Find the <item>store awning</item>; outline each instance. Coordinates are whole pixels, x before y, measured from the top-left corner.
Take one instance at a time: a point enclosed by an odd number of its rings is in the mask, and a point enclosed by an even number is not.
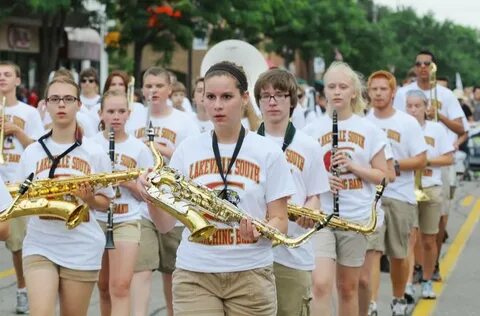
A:
[[[68,42],[68,59],[89,60],[98,61],[100,60],[100,56],[102,40],[99,34],[96,30],[89,28],[80,28],[64,27],[67,34]]]

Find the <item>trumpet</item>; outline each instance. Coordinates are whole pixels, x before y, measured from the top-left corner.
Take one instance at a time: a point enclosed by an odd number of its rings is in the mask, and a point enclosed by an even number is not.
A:
[[[436,76],[437,68],[436,64],[432,62],[429,66],[429,82],[431,87],[430,94],[430,102],[435,111],[433,121],[438,122],[439,116],[438,118],[439,111],[441,108],[441,103],[438,99],[437,94],[437,81]]]
[[[7,186],[9,192],[14,200],[6,210],[0,214],[0,223],[13,218],[32,215],[43,215],[60,219],[65,221],[68,229],[72,229],[76,227],[81,223],[89,220],[89,207],[85,204],[80,204],[76,201],[63,201],[64,197],[77,190],[82,183],[89,183],[92,188],[96,189],[109,186],[136,179],[141,174],[146,171],[142,169],[132,169],[123,171],[109,172],[95,174],[52,179],[45,179],[33,181],[33,173],[21,184],[12,184]],[[160,154],[156,150],[151,140],[149,146],[155,158],[155,164],[154,168],[157,170],[161,169],[163,165],[163,160]]]
[[[6,164],[5,163],[5,161],[3,153],[5,133],[4,129],[5,117],[5,116],[6,96],[3,96],[2,99],[1,114],[0,116],[2,121],[2,125],[0,131],[0,165]]]
[[[219,198],[214,191],[185,178],[172,168],[165,167],[154,172],[149,175],[147,180],[152,184],[147,190],[155,205],[183,222],[191,216],[197,218],[210,218],[218,222],[232,226],[244,219],[249,219],[259,232],[265,237],[271,240],[274,246],[280,244],[290,248],[294,248],[299,246],[308,240],[312,235],[326,224],[325,222],[318,222],[315,227],[304,234],[295,238],[292,238],[282,233],[276,228],[241,211],[238,207],[226,200]],[[189,207],[187,211],[183,211],[178,205],[186,202]],[[165,210],[164,205],[170,206]]]
[[[348,221],[333,213],[329,215],[323,212],[318,212],[311,209],[290,204],[288,206],[288,212],[289,220],[296,221],[299,217],[303,216],[313,220],[315,222],[323,224],[333,229],[348,231],[351,231],[363,234],[370,234],[375,231],[377,223],[377,211],[376,211],[378,202],[383,194],[386,183],[385,179],[383,179],[381,184],[376,186],[375,198],[371,207],[370,219],[368,223],[364,225]]]

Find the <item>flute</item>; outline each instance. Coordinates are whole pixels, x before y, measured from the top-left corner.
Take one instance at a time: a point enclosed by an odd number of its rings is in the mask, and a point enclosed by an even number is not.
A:
[[[116,206],[114,202],[114,197],[110,202],[109,208],[107,212],[108,217],[107,218],[106,238],[106,242],[105,249],[115,249],[113,234],[113,214]],[[115,134],[113,128],[114,127],[110,127],[109,136],[109,154],[111,162],[112,172],[114,171],[115,159]]]
[[[331,160],[332,162],[336,154],[338,149],[338,123],[337,112],[334,108],[332,115],[332,141],[331,156]],[[339,216],[339,194],[337,190],[333,195],[333,213],[335,216]],[[333,162],[331,165],[331,172],[333,176],[337,177],[339,176],[338,167],[337,165],[333,165]]]

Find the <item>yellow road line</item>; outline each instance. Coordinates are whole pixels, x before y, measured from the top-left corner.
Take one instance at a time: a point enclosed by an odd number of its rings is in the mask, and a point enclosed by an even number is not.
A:
[[[414,309],[412,316],[427,316],[432,315],[435,310],[436,305],[443,290],[446,285],[446,282],[456,263],[480,217],[480,200],[477,200],[471,211],[458,233],[455,239],[448,249],[447,253],[443,258],[440,263],[442,282],[434,282],[433,288],[437,296],[437,300],[425,300],[421,299]]]
[[[14,268],[12,268],[2,271],[0,271],[0,279],[2,279],[10,276],[15,274],[15,272]]]
[[[461,205],[465,207],[466,207],[470,206],[473,202],[474,201],[474,197],[472,195],[468,195],[461,201]]]

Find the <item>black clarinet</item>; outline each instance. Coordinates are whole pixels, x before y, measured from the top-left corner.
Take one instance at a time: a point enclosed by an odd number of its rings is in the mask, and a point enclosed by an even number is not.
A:
[[[331,160],[332,162],[336,154],[338,149],[338,124],[337,113],[335,109],[334,108],[332,115],[332,141],[331,156]],[[338,191],[335,193],[333,193],[333,215],[338,216],[339,216],[339,196]],[[333,176],[338,177],[339,173],[338,170],[338,166],[332,163],[331,166],[331,172]]]
[[[105,249],[115,249],[114,239],[113,234],[113,215],[115,208],[114,198],[112,198],[110,202],[109,208],[107,212],[108,217],[107,219],[106,238],[106,242]],[[111,126],[109,133],[109,154],[111,162],[112,171],[114,171],[115,159],[115,134],[113,129]]]

